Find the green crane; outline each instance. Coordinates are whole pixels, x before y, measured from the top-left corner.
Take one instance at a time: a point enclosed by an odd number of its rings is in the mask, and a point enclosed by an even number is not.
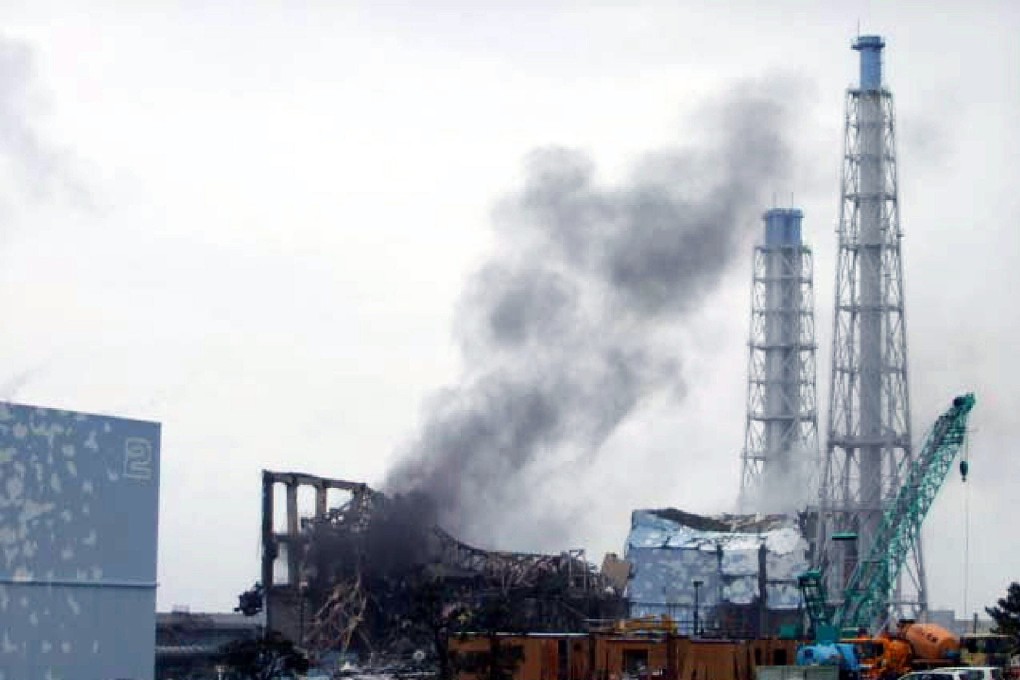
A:
[[[844,590],[844,597],[833,614],[827,604],[822,572],[816,568],[801,575],[798,580],[809,618],[815,629],[868,628],[885,617],[885,608],[904,562],[939,489],[944,481],[965,438],[967,419],[975,403],[973,392],[954,398],[951,407],[937,419],[916,459],[910,464],[908,473],[893,502],[885,512],[867,556],[858,562]],[[833,535],[832,539],[838,540],[841,536]]]

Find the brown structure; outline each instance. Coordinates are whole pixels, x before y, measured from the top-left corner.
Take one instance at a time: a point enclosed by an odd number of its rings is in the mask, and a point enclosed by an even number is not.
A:
[[[590,638],[584,634],[501,634],[492,635],[466,634],[452,637],[449,644],[451,664],[459,680],[487,680],[493,675],[492,660],[496,659],[497,675],[515,680],[588,680],[590,676]]]
[[[487,680],[492,677],[502,677],[514,680],[622,680],[626,677],[671,680],[753,680],[757,666],[791,664],[795,658],[797,642],[792,640],[765,639],[755,640],[716,640],[696,639],[660,631],[623,631],[609,630],[582,635],[570,634],[556,635],[468,634],[452,637],[449,643],[451,660],[458,680]],[[493,659],[496,659],[497,672],[493,673]]]
[[[793,640],[765,639],[732,641],[722,640],[701,640],[686,638],[676,638],[670,641],[671,668],[676,669],[670,680],[753,680],[757,666],[779,666],[792,664],[795,659],[798,642]]]

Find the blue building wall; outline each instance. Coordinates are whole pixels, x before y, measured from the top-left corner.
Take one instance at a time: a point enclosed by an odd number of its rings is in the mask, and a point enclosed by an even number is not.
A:
[[[694,611],[695,588],[693,582],[698,581],[698,605],[700,613],[707,618],[712,609],[720,605],[752,605],[759,596],[759,547],[765,545],[766,593],[769,611],[795,611],[802,605],[796,577],[809,567],[807,556],[808,545],[797,526],[796,518],[779,515],[766,516],[760,520],[752,516],[727,516],[701,519],[721,525],[743,517],[756,526],[725,531],[699,529],[667,518],[656,510],[634,510],[632,514],[630,531],[626,545],[626,558],[631,564],[631,575],[627,588],[631,617],[668,615],[678,620],[682,632],[689,633]]]
[[[155,423],[0,403],[0,662],[0,680],[101,680],[111,678],[151,680],[154,670],[155,606],[160,426]]]

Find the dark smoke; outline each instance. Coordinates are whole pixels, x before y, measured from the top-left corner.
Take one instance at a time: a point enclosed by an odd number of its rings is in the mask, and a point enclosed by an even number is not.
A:
[[[495,533],[504,536],[536,518],[534,508],[540,473],[550,460],[583,460],[597,451],[645,398],[665,392],[682,395],[681,361],[672,338],[717,286],[733,256],[742,255],[749,231],[757,228],[767,195],[786,188],[794,97],[789,87],[746,83],[690,122],[686,136],[698,142],[691,150],[662,151],[645,157],[627,182],[610,187],[599,182],[592,160],[582,152],[557,147],[531,153],[524,189],[496,207],[498,245],[491,259],[470,279],[460,305],[456,333],[463,353],[464,375],[461,384],[441,391],[427,406],[425,423],[417,439],[388,477],[388,491],[419,491],[433,498],[441,525],[466,539],[488,543]],[[528,537],[556,535],[564,530],[548,513],[527,531]]]

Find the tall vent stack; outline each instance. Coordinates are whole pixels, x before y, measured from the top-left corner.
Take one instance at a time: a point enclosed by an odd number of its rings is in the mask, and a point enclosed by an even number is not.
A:
[[[860,86],[848,90],[846,99],[845,142],[842,171],[828,428],[820,487],[819,560],[827,576],[828,592],[838,598],[859,557],[870,551],[878,525],[900,486],[904,463],[912,460],[901,244],[894,135],[894,111],[892,94],[882,86],[882,51],[885,45],[881,36],[861,36],[851,45],[860,55]],[[898,608],[909,602],[924,610],[927,600],[923,559],[919,536],[890,606]],[[856,541],[831,541],[833,534],[856,534]]]
[[[791,496],[790,492],[806,488],[818,458],[813,299],[813,269],[811,249],[802,243],[801,225],[803,213],[796,209],[771,209],[764,214],[764,240],[754,248],[745,441],[742,456],[740,506],[741,512],[774,511],[786,508],[775,507],[772,496]]]

